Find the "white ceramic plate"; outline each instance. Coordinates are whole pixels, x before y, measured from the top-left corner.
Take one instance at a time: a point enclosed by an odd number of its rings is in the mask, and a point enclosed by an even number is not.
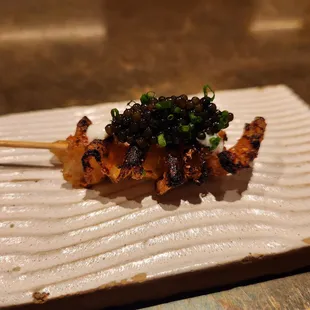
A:
[[[185,185],[157,201],[153,196],[153,183],[128,182],[117,185],[104,184],[96,190],[73,190],[63,180],[59,166],[53,166],[50,152],[43,150],[17,149],[0,149],[0,305],[5,306],[36,302],[90,290],[105,289],[110,286],[138,282],[148,283],[152,280],[238,262],[250,257],[264,257],[271,254],[280,254],[308,246],[310,234],[310,110],[288,87],[280,85],[267,87],[217,92],[215,102],[223,109],[227,109],[235,113],[235,119],[228,130],[228,145],[232,145],[240,135],[245,122],[249,122],[256,116],[264,116],[268,124],[266,135],[255,163],[252,175],[248,172],[223,182],[219,180],[210,186]],[[77,121],[86,114],[93,122],[109,119],[111,107],[123,108],[125,103],[108,103],[89,107],[77,107],[4,116],[0,117],[0,139],[22,139],[40,141],[52,141],[65,138],[74,131]],[[176,291],[182,291],[182,285],[178,284]]]

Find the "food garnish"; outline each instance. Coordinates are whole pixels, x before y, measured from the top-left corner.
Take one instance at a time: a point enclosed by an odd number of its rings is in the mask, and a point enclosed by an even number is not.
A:
[[[221,112],[213,102],[215,95],[211,87],[207,85],[203,87],[204,95],[202,98],[195,97],[189,98],[185,95],[166,97],[163,96],[157,97],[154,92],[147,92],[140,97],[140,104],[130,101],[127,107],[122,114],[116,109],[111,109],[112,122],[105,127],[107,135],[115,137],[119,142],[137,146],[142,149],[147,148],[155,144],[161,147],[173,147],[181,144],[186,145],[193,144],[196,139],[204,141],[207,137],[212,140],[210,148],[215,150],[221,139],[215,135],[223,129],[227,128],[234,117],[233,114],[225,110]],[[212,92],[212,97],[208,96],[208,91]]]

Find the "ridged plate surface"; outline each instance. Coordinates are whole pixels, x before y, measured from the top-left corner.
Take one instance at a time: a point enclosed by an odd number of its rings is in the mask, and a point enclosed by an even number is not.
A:
[[[268,124],[266,135],[251,175],[247,172],[226,181],[216,180],[214,185],[198,187],[189,184],[160,199],[152,196],[153,183],[125,182],[118,186],[106,183],[94,190],[74,190],[62,180],[61,166],[55,166],[51,154],[45,150],[13,149],[0,148],[0,306],[15,305],[34,301],[33,294],[45,292],[51,298],[93,289],[127,279],[127,282],[147,280],[204,268],[240,260],[252,253],[268,254],[279,253],[306,246],[305,240],[310,237],[310,114],[308,106],[287,87],[281,85],[269,87],[217,92],[215,101],[220,108],[232,111],[236,116],[228,131],[228,145],[232,145],[240,135],[245,122],[249,122],[256,116],[264,116]],[[112,107],[124,108],[124,103],[108,103],[89,107],[77,107],[4,116],[0,117],[0,139],[15,139],[41,141],[52,141],[65,138],[74,131],[76,123],[85,114],[94,122],[111,118],[109,112]]]

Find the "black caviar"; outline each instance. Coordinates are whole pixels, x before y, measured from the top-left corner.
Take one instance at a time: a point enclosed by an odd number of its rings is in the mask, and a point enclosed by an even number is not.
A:
[[[215,94],[207,84],[203,89],[205,95],[201,98],[195,97],[189,98],[185,95],[167,97],[161,96],[158,99],[153,91],[142,95],[140,99],[141,103],[129,102],[128,107],[122,114],[116,109],[111,110],[112,122],[106,128],[107,135],[115,135],[120,142],[138,145],[141,149],[148,147],[152,144],[157,144],[162,147],[169,145],[188,144],[195,142],[196,138],[203,139],[208,135],[213,135],[228,127],[230,122],[234,119],[233,114],[225,110],[221,112],[213,102]],[[208,97],[208,91],[212,91],[213,97]]]

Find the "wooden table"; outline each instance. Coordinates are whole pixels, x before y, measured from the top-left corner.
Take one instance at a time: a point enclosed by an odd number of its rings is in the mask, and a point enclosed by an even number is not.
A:
[[[310,272],[305,272],[305,273],[289,276],[282,278],[266,281],[250,285],[237,287],[232,289],[185,299],[161,304],[142,309],[146,310],[196,310],[200,309],[217,310],[227,309],[227,310],[250,309],[272,309],[291,310],[289,309],[299,310],[310,309]]]

